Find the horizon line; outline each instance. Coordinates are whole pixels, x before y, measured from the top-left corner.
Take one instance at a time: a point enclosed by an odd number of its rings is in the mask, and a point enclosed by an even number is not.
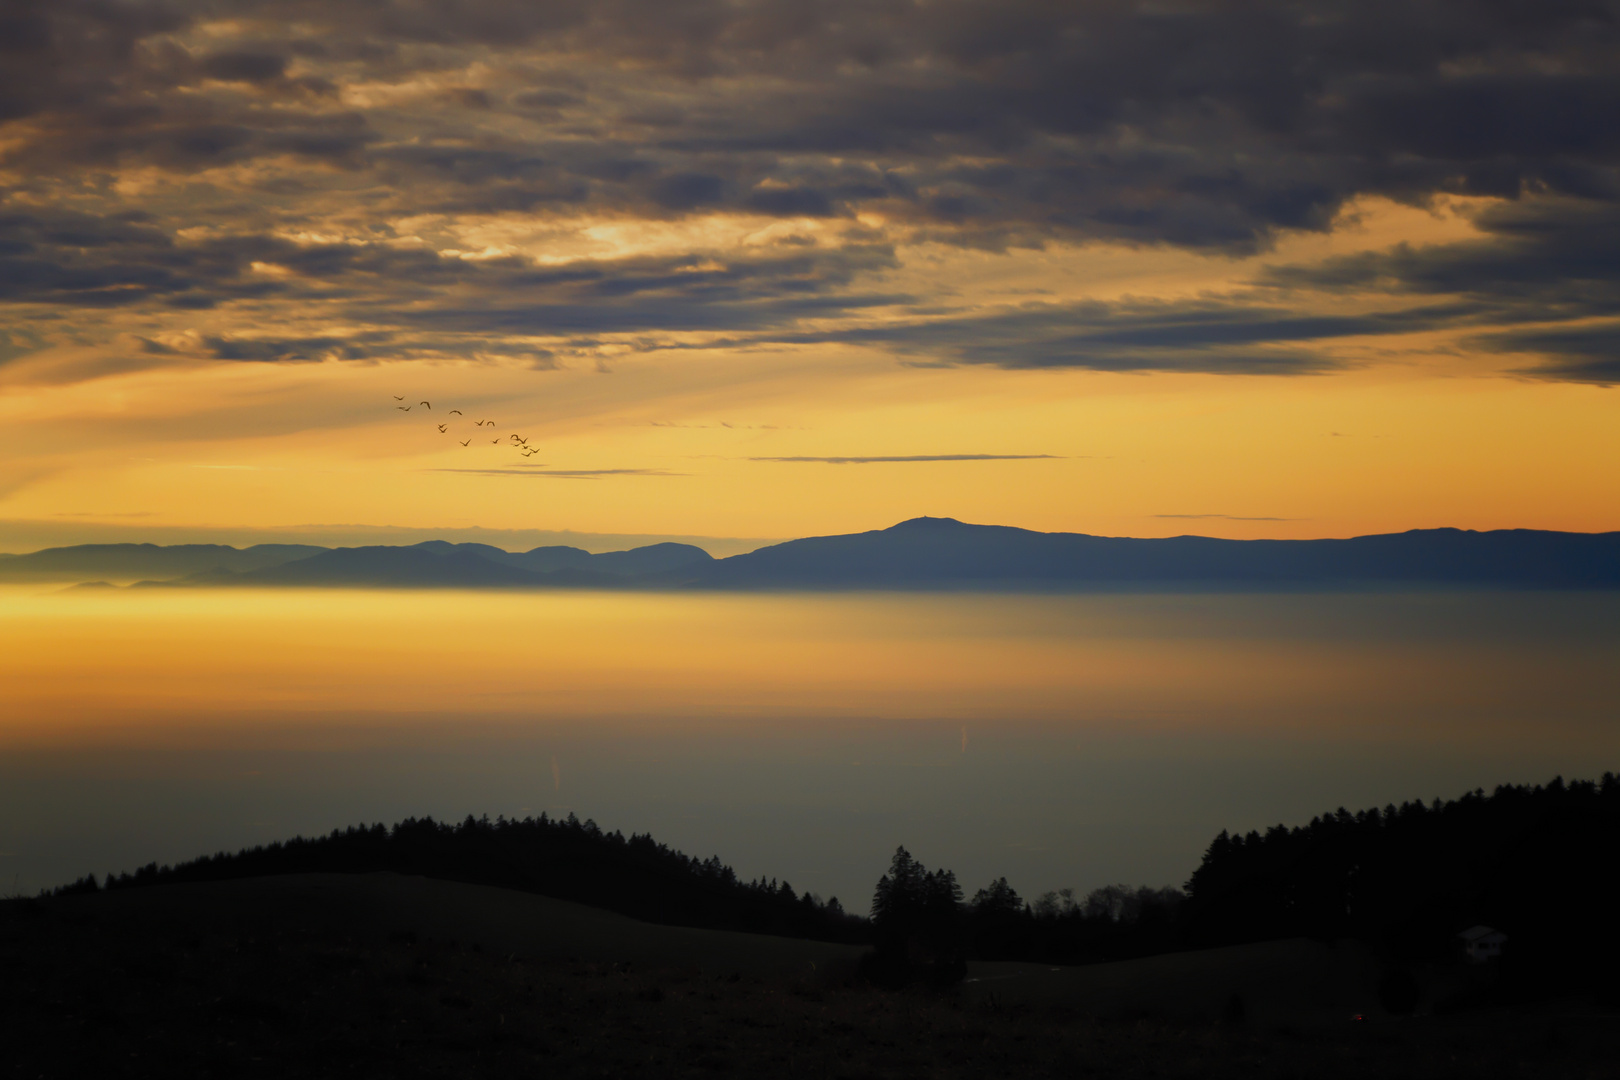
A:
[[[235,527],[227,526],[156,526],[162,529],[246,533],[295,533],[303,531],[342,530],[435,534],[401,543],[306,543],[329,550],[363,547],[411,547],[434,542],[457,544],[484,541],[445,539],[444,533],[528,533],[552,537],[573,537],[624,542],[628,546],[614,547],[597,544],[592,554],[629,550],[664,543],[682,543],[708,550],[703,541],[742,548],[725,555],[712,555],[717,561],[795,541],[882,532],[916,521],[947,522],[972,528],[1009,528],[1042,535],[1088,536],[1097,539],[1151,541],[1178,539],[1200,539],[1239,543],[1303,543],[1446,531],[1476,534],[1503,532],[1534,532],[1598,537],[1620,534],[1620,530],[1589,531],[1518,526],[1476,528],[1442,525],[1343,535],[1306,537],[1223,537],[1194,533],[1154,536],[1114,535],[1063,530],[1046,530],[968,522],[949,516],[917,515],[880,528],[838,533],[813,533],[787,538],[728,538],[678,534],[598,533],[564,529],[508,529],[478,526],[429,527],[356,525]],[[102,540],[50,544],[27,551],[0,551],[0,558],[19,558],[45,551],[91,546],[140,545],[171,547],[214,544],[239,550],[267,544],[297,543],[289,539],[229,543],[223,540],[178,540],[166,543],[149,540]],[[1223,514],[1154,514],[1153,519],[1256,521],[1306,521],[1310,518],[1243,517]],[[579,545],[542,543],[528,548],[506,549],[509,553],[520,554],[538,547]],[[17,523],[46,524],[36,519],[17,519]],[[13,522],[0,520],[0,529]]]

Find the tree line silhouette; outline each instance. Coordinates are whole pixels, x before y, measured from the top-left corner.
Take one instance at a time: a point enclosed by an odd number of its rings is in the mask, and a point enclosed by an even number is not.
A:
[[[1620,779],[1606,772],[1599,782],[1554,780],[1542,786],[1499,786],[1489,796],[1479,789],[1458,799],[1322,815],[1303,827],[1217,836],[1189,881],[1178,942],[1185,948],[1294,936],[1364,940],[1397,967],[1443,962],[1456,951],[1456,933],[1476,924],[1490,925],[1509,936],[1502,958],[1504,982],[1523,995],[1599,988],[1611,982],[1620,947],[1609,927],[1620,891]]]
[[[1119,886],[1097,888],[1079,900],[1071,888],[1044,894],[1032,903],[1023,900],[1003,876],[965,901],[953,871],[927,869],[902,846],[895,853],[889,870],[877,883],[872,904],[873,948],[862,967],[866,977],[882,985],[897,986],[915,980],[944,985],[964,977],[966,960],[1021,960],[1069,964],[1124,959],[1167,951],[1177,946],[1177,916],[1185,898],[1179,889]]]
[[[107,877],[107,889],[285,873],[391,871],[526,890],[597,906],[653,922],[872,944],[866,974],[883,985],[960,979],[968,959],[1085,963],[1296,936],[1362,940],[1397,974],[1455,959],[1459,931],[1483,923],[1509,936],[1500,965],[1506,994],[1532,996],[1605,986],[1620,956],[1620,940],[1607,927],[1620,891],[1620,779],[1607,772],[1601,780],[1477,790],[1454,800],[1328,813],[1301,827],[1217,835],[1183,889],[1109,886],[1079,897],[1067,889],[1027,902],[1001,877],[966,899],[953,871],[927,869],[902,846],[875,888],[869,919],[774,880],[743,881],[716,857],[700,861],[641,835],[604,832],[592,821],[471,817],[454,826],[425,818],[356,828]],[[97,890],[93,875],[57,892]]]
[[[1601,780],[1477,790],[1454,800],[1323,814],[1304,826],[1216,836],[1183,890],[1111,886],[1078,899],[1067,889],[1026,903],[1002,877],[964,903],[951,871],[928,871],[902,847],[877,887],[873,908],[875,950],[867,970],[879,983],[949,979],[968,958],[1082,963],[1299,936],[1322,940],[1357,939],[1369,945],[1385,966],[1385,1004],[1398,1012],[1415,1001],[1414,969],[1459,961],[1460,931],[1485,924],[1508,935],[1494,991],[1497,1000],[1609,989],[1620,954],[1620,939],[1609,929],[1620,893],[1620,779],[1607,772]]]
[[[566,819],[466,817],[459,825],[412,817],[389,828],[380,824],[336,830],[326,836],[293,839],[231,853],[220,853],[172,866],[149,864],[133,872],[106,876],[106,889],[295,873],[388,871],[522,890],[599,907],[650,922],[857,943],[866,940],[868,921],[845,912],[837,899],[797,893],[786,880],[742,880],[716,857],[701,861],[655,841],[650,835],[607,832],[571,813]],[[89,891],[99,888],[92,875],[58,891]]]

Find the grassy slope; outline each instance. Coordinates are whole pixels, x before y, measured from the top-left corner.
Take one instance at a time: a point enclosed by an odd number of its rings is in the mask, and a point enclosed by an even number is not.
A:
[[[1108,1020],[1086,1015],[1100,1003],[1133,1011],[1157,994],[1171,1003],[1197,983],[1206,1002],[1223,1001],[1235,986],[1271,985],[1273,994],[1302,994],[1300,976],[1326,981],[1330,996],[1356,984],[1353,954],[1320,968],[1314,945],[1285,942],[1045,973],[1025,965],[978,965],[961,993],[879,993],[840,978],[855,950],[823,943],[657,926],[529,894],[391,875],[312,875],[160,887],[0,905],[0,1075],[12,1077],[87,1075],[350,1076],[676,1076],[749,1075],[880,1077],[1058,1076],[1566,1077],[1603,1075],[1620,1026],[1615,1015],[1578,1003],[1459,1016],[1268,1032],[1255,1016],[1238,1029],[1197,1020]]]
[[[1120,1016],[1148,1015],[1194,1023],[1211,1022],[1226,1015],[1237,1001],[1247,1022],[1265,1027],[1329,1027],[1341,1025],[1353,1014],[1382,1019],[1376,988],[1379,967],[1359,943],[1326,944],[1302,939],[1294,939],[1171,954],[1119,962],[1065,967],[1015,963],[972,963],[964,990],[968,998],[1068,1006],[1093,1014]]]
[[[698,966],[753,975],[789,975],[834,972],[844,977],[853,973],[861,948],[801,939],[652,924],[593,907],[516,890],[388,873],[366,874],[303,874],[153,886],[58,898],[51,903],[74,915],[81,912],[131,924],[183,927],[210,923],[228,928],[282,922],[379,940],[397,932],[480,943],[493,951],[550,959],[585,957],[595,961],[666,967]]]

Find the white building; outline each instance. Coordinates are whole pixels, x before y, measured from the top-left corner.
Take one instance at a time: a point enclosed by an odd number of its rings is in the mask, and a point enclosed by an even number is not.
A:
[[[1488,926],[1477,925],[1458,934],[1457,937],[1462,941],[1465,954],[1472,962],[1481,963],[1500,957],[1503,943],[1508,939],[1506,935]]]

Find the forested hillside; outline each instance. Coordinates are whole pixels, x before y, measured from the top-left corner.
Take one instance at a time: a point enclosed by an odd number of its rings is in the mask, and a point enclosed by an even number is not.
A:
[[[353,827],[313,839],[298,838],[230,854],[222,853],[173,866],[148,865],[131,874],[109,875],[105,885],[114,888],[292,873],[388,871],[523,890],[600,907],[651,922],[851,942],[865,940],[867,920],[846,914],[835,897],[824,901],[809,894],[799,895],[787,881],[743,881],[716,857],[701,861],[654,841],[650,836],[603,832],[593,821],[553,820],[542,814],[538,819],[466,819],[457,826],[425,819],[409,819],[390,828],[380,825]],[[95,889],[93,877],[68,888]]]

